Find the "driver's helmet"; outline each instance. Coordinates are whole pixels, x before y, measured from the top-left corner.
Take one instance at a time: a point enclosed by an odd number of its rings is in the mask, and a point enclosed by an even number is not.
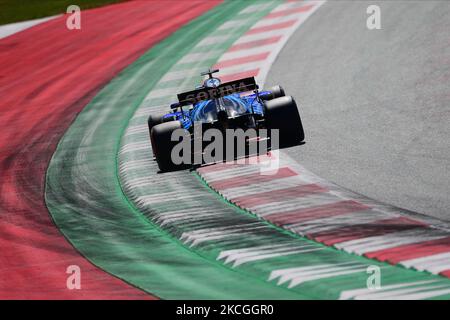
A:
[[[220,79],[218,78],[210,77],[212,78],[205,79],[203,83],[203,86],[206,88],[211,88],[218,87],[221,83]]]

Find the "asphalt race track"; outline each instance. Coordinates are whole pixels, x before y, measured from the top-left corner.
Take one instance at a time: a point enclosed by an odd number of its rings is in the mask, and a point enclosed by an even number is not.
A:
[[[310,170],[322,177],[339,185],[383,202],[450,221],[450,128],[449,124],[450,110],[450,44],[449,40],[450,20],[450,3],[446,1],[374,1],[369,4],[380,4],[382,30],[370,30],[366,29],[366,1],[329,1],[291,37],[269,72],[268,84],[282,84],[288,93],[296,97],[299,103],[306,132],[306,145],[290,149],[288,153]],[[296,72],[291,72],[294,61]]]

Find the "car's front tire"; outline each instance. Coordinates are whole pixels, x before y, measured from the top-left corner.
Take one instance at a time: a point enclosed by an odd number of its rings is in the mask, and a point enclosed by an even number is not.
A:
[[[264,101],[265,100],[270,100],[285,96],[285,92],[283,88],[279,85],[276,85],[264,91],[269,91],[270,93],[271,94],[264,96],[266,97],[262,97]]]
[[[292,96],[283,96],[285,97],[280,97],[264,102],[264,114],[267,130],[278,129],[279,131],[279,143],[280,147],[287,147],[299,144],[304,140],[304,132],[299,112],[295,101]]]
[[[279,85],[277,85],[270,88],[269,91],[271,91],[273,98],[274,99],[278,98],[283,97],[285,96],[285,92],[283,88]]]

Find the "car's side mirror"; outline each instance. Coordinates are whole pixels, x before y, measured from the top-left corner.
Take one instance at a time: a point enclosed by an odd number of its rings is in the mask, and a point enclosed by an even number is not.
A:
[[[172,103],[170,106],[170,107],[173,113],[174,112],[178,111],[178,110],[180,107],[180,103],[176,102],[177,103]]]

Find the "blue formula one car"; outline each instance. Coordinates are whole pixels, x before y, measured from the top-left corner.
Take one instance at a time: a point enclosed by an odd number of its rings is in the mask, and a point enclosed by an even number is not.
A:
[[[221,84],[220,79],[212,75],[220,70],[209,70],[200,74],[208,77],[203,84],[194,90],[178,94],[178,102],[171,104],[171,112],[161,115],[151,114],[148,119],[148,124],[153,153],[161,171],[169,171],[186,167],[186,163],[181,164],[173,160],[172,150],[179,141],[173,141],[173,133],[180,128],[193,141],[199,137],[195,137],[199,123],[201,127],[201,132],[205,132],[209,129],[217,129],[225,133],[226,129],[243,130],[254,129],[257,133],[257,140],[261,138],[259,134],[265,128],[265,138],[270,143],[272,129],[278,129],[279,147],[286,147],[300,144],[304,139],[304,133],[301,120],[295,100],[290,96],[286,96],[284,91],[279,85],[260,92],[253,76]],[[193,158],[196,151],[191,149],[189,159]],[[215,162],[226,160],[216,158]],[[202,151],[205,146],[202,139]],[[236,158],[243,155],[236,154]]]

